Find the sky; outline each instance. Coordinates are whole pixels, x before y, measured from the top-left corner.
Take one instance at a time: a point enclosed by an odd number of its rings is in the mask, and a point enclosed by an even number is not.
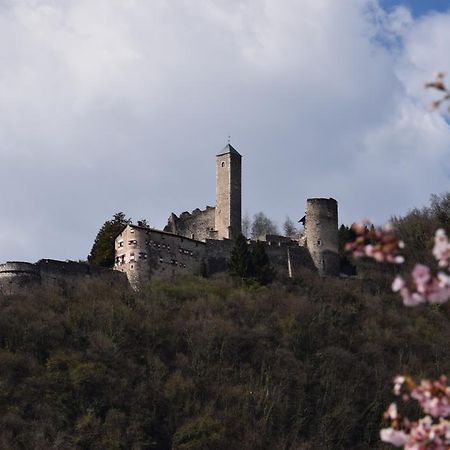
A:
[[[409,9],[412,15],[416,17],[429,14],[432,12],[446,12],[450,10],[450,0],[406,0],[402,1],[394,0],[381,0],[381,6],[388,10],[394,9],[399,6],[403,6]]]
[[[429,104],[437,95],[423,88],[437,70],[450,73],[450,10],[443,1],[311,0],[103,0],[0,0],[0,185],[2,204],[0,226],[0,260],[85,259],[98,230],[115,212],[122,211],[136,221],[145,217],[153,227],[162,228],[171,212],[179,213],[215,204],[215,157],[231,138],[231,143],[243,156],[243,212],[251,216],[261,210],[281,225],[286,216],[302,218],[308,197],[333,197],[339,201],[340,224],[371,217],[377,224],[427,204],[430,194],[448,191],[450,172],[450,130],[445,110],[430,112]]]

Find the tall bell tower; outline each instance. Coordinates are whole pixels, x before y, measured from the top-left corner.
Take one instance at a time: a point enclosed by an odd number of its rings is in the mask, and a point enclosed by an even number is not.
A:
[[[241,164],[242,156],[229,143],[216,157],[216,197],[215,220],[215,227],[218,239],[235,239],[241,232],[241,222],[242,218],[241,205]]]

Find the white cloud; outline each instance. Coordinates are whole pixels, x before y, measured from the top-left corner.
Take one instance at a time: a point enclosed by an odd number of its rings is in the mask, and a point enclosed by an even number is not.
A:
[[[340,202],[342,220],[348,222],[369,215],[380,221],[426,202],[430,193],[444,191],[448,184],[449,127],[441,116],[427,112],[430,94],[423,91],[423,84],[434,70],[450,70],[446,44],[450,38],[450,15],[436,14],[415,20],[403,6],[387,13],[375,1],[293,0],[180,0],[169,2],[158,0],[16,0],[0,4],[0,189],[4,192],[0,236],[3,259],[84,258],[101,223],[119,209],[136,219],[147,216],[155,226],[162,226],[168,214],[214,203],[214,155],[232,133],[232,142],[244,155],[244,209],[252,213],[262,210],[281,221],[286,213],[301,217],[307,196],[335,196]]]

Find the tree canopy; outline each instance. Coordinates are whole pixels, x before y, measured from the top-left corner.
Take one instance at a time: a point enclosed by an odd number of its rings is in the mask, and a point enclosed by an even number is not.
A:
[[[248,247],[247,240],[241,233],[236,239],[231,253],[229,264],[229,273],[233,276],[238,277],[242,279],[248,278],[252,272],[252,264],[250,252]]]
[[[115,239],[126,225],[132,223],[131,219],[126,217],[123,212],[114,213],[112,220],[108,220],[103,224],[96,237],[88,259],[91,264],[110,268],[114,266],[115,249],[114,247]]]

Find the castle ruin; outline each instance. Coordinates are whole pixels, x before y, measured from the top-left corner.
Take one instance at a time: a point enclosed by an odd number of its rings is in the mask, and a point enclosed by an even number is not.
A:
[[[68,261],[64,262],[46,259],[33,264],[24,262],[8,262],[0,265],[0,293],[13,293],[25,286],[32,284],[55,285],[63,286],[87,277],[101,277],[112,283],[122,283],[126,280],[136,290],[152,277],[168,278],[183,274],[198,274],[207,275],[227,271],[234,240],[241,232],[242,209],[241,174],[242,157],[229,143],[216,157],[216,205],[176,215],[172,213],[164,230],[130,224],[125,227],[115,240],[115,259],[114,270],[97,267],[84,263]],[[305,231],[296,239],[275,235],[266,235],[263,239],[268,256],[277,273],[283,276],[296,277],[301,269],[306,267],[324,276],[339,276],[338,231],[338,206],[335,199],[312,198],[307,200],[305,216],[301,220]],[[251,247],[255,242],[248,241]]]
[[[164,231],[130,224],[126,226],[116,239],[115,246],[116,252],[114,269],[125,273],[131,285],[136,289],[152,277],[171,277],[178,274],[190,274],[195,273],[209,275],[227,270],[234,239],[241,233],[242,210],[241,173],[242,156],[229,143],[216,157],[216,206],[207,206],[205,210],[195,209],[192,213],[184,212],[178,216],[172,212]],[[314,198],[307,200],[305,216],[302,220],[306,230],[298,240],[276,235],[268,235],[263,238],[270,261],[279,274],[294,277],[303,266],[317,271],[322,275],[339,275],[337,202],[333,199]]]

